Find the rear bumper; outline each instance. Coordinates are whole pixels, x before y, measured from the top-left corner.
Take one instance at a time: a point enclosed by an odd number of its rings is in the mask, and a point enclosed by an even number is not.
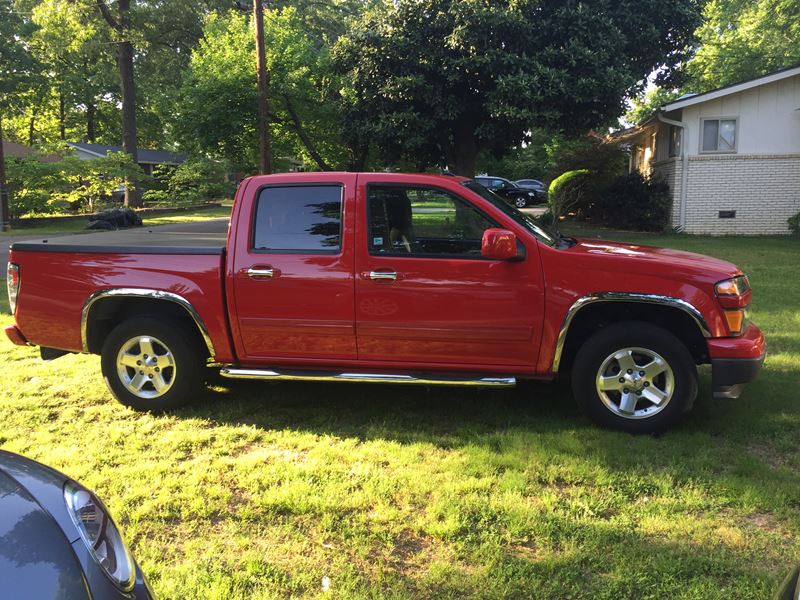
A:
[[[31,345],[29,341],[25,337],[19,329],[14,325],[10,325],[5,328],[5,332],[9,340],[16,345]]]
[[[708,340],[709,352],[711,359],[713,396],[718,399],[734,399],[739,397],[744,385],[756,379],[762,367],[766,354],[766,343],[762,332],[751,323],[743,335],[735,338],[721,338]]]

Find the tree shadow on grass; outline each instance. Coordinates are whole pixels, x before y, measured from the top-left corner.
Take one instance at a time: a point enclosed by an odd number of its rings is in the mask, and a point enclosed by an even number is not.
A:
[[[767,461],[763,455],[783,452],[800,457],[796,433],[800,424],[800,406],[786,391],[796,372],[774,372],[752,384],[739,401],[712,401],[708,374],[702,374],[700,394],[693,411],[673,430],[657,436],[637,436],[600,429],[591,423],[576,406],[566,381],[560,380],[549,384],[523,382],[518,390],[505,390],[381,385],[377,384],[277,383],[226,381],[224,387],[216,387],[201,403],[177,413],[220,424],[253,426],[263,430],[288,430],[362,441],[384,440],[404,444],[424,444],[447,450],[478,448],[498,457],[495,465],[490,458],[485,467],[501,469],[508,458],[519,467],[529,456],[578,468],[597,468],[621,477],[671,477],[677,484],[689,482],[740,498],[747,498],[764,507],[782,507],[783,512],[800,509],[800,472],[780,465],[792,461]]]

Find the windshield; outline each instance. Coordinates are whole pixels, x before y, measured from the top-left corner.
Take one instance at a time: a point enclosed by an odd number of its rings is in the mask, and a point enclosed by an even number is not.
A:
[[[541,242],[551,247],[556,246],[556,240],[539,227],[530,216],[520,211],[511,205],[496,194],[474,180],[463,181],[463,186],[479,195],[500,210],[517,223],[529,231]]]

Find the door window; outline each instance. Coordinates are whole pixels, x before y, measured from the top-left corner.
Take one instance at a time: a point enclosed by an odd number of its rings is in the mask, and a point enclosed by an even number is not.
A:
[[[379,255],[434,256],[458,258],[480,258],[483,231],[496,225],[467,202],[442,190],[432,188],[383,185],[369,185],[367,191],[369,228],[369,254]]]
[[[268,187],[261,190],[256,204],[252,252],[303,253],[339,253],[341,246],[342,197],[343,188],[339,185],[311,185],[303,186]]]

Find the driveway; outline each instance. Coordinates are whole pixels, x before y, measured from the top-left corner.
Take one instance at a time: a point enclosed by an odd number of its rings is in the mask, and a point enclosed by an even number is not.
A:
[[[175,232],[190,233],[215,233],[227,231],[229,219],[225,217],[201,221],[163,225],[146,228],[151,231]],[[86,233],[94,233],[104,230],[88,230],[90,231],[63,233],[59,234],[34,235],[18,234],[10,236],[3,236],[0,239],[0,263],[3,267],[3,271],[0,277],[5,278],[5,266],[8,261],[9,247],[14,242],[29,240],[48,239],[72,235],[78,235]]]

